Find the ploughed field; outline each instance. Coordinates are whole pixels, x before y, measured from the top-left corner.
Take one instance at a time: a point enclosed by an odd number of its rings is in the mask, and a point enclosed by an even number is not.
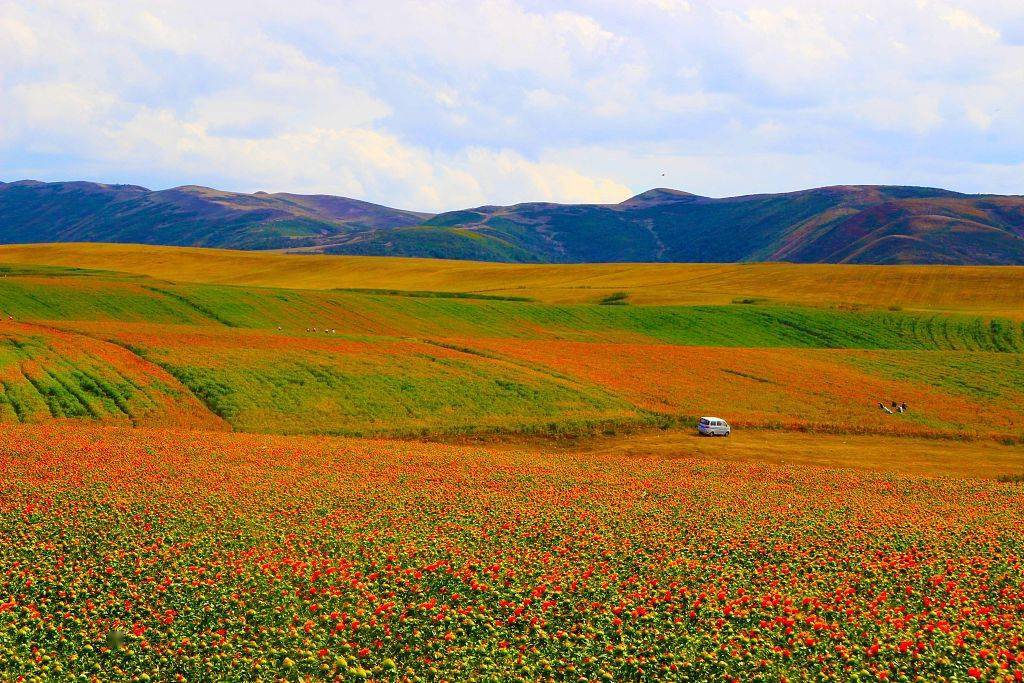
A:
[[[1019,680],[1024,666],[1024,489],[1018,484],[691,458],[462,447],[409,442],[66,426],[15,425],[0,434],[0,677],[6,679],[231,680],[539,680]]]

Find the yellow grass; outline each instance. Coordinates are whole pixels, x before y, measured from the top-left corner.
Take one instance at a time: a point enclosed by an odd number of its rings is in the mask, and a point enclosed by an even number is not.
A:
[[[757,462],[803,467],[841,468],[915,475],[987,478],[1024,473],[1024,446],[1004,445],[985,439],[963,441],[926,439],[889,436],[827,435],[777,431],[737,430],[728,438],[709,438],[697,436],[694,432],[659,432],[626,435],[564,444],[561,448],[575,452],[663,457],[673,459],[711,459],[738,463]],[[553,449],[551,444],[537,445],[530,443],[526,449]],[[523,449],[522,443],[510,447]]]
[[[46,244],[0,246],[0,264],[39,264],[113,270],[179,281],[314,289],[369,288],[471,292],[529,297],[551,303],[594,302],[618,290],[628,292],[630,304],[722,304],[745,298],[814,305],[858,304],[866,306],[979,313],[1024,318],[1024,267],[873,266],[770,264],[617,264],[531,265],[402,258],[304,255],[131,245],[84,244]]]

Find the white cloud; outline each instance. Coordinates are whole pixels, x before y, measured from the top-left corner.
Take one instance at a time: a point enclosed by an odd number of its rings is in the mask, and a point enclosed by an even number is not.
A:
[[[975,15],[961,8],[951,8],[942,14],[942,18],[945,22],[954,28],[978,34],[986,38],[997,40],[1001,37],[999,31],[990,26]]]
[[[681,14],[691,12],[693,8],[691,4],[686,0],[642,0],[642,4],[650,5],[662,11],[672,14]]]
[[[980,130],[986,130],[992,125],[993,117],[980,107],[968,105],[966,109],[966,115],[969,122]]]
[[[24,21],[17,16],[17,12],[12,3],[0,3],[0,64],[11,66],[27,63],[35,56],[39,49],[39,42],[34,32]],[[0,72],[1,79],[4,72]]]
[[[6,99],[14,124],[28,141],[36,138],[44,140],[49,138],[74,139],[82,135],[82,131],[113,115],[119,101],[115,95],[92,84],[61,81],[42,81],[34,83],[17,84],[8,90]]]
[[[941,103],[937,97],[924,94],[907,93],[901,97],[878,98],[855,104],[852,110],[859,118],[882,131],[908,132],[921,135],[933,130],[942,124]]]
[[[616,203],[633,195],[628,187],[607,178],[584,175],[571,166],[552,162],[530,162],[512,150],[495,151],[480,149],[475,149],[468,152],[464,163],[482,185],[481,190],[494,192],[505,183],[515,182],[530,188],[532,193],[529,197],[534,201],[589,202]]]
[[[129,120],[115,124],[102,120],[87,121],[94,135],[76,141],[78,152],[103,165],[142,172],[145,167],[155,164],[193,182],[206,182],[211,168],[231,188],[343,194],[428,210],[496,202],[512,203],[532,199],[555,201],[621,200],[631,194],[628,188],[606,178],[589,176],[560,164],[530,160],[513,151],[471,148],[454,153],[435,152],[405,144],[394,135],[362,127],[305,128],[257,138],[216,133],[204,121],[179,118],[172,110],[142,108]]]
[[[720,194],[846,181],[880,181],[1011,185],[1024,155],[1024,49],[1014,37],[1024,24],[1024,10],[1014,0],[860,0],[854,3],[823,3],[818,0],[647,0],[633,4],[599,0],[541,3],[534,0],[295,0],[287,5],[267,0],[171,0],[139,6],[107,0],[0,0],[0,176],[85,177],[160,185],[199,182],[228,188],[335,192],[413,208],[435,209],[522,200],[615,201],[655,184],[700,185]]]

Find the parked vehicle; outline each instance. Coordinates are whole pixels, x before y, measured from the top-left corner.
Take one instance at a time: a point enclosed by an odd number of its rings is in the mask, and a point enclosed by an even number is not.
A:
[[[698,424],[698,434],[705,436],[723,436],[728,437],[731,433],[731,428],[728,422],[722,419],[714,417],[701,417]]]

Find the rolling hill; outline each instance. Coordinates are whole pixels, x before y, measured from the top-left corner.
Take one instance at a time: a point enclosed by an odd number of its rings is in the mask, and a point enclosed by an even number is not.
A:
[[[285,433],[387,436],[587,435],[633,429],[690,427],[696,414],[723,414],[739,428],[998,439],[1008,444],[1024,441],[1024,322],[1021,318],[1021,268],[852,266],[777,264],[514,265],[365,257],[294,256],[192,248],[74,244],[0,247],[0,424],[53,420]],[[879,420],[878,401],[900,399],[914,406],[908,415]],[[607,306],[608,292],[592,286],[630,285],[635,289]],[[881,291],[889,296],[885,303],[866,304]],[[493,293],[498,285],[517,296]]]
[[[341,235],[387,227],[391,228],[419,224],[431,214],[403,211],[343,197],[260,192],[249,194],[226,192],[198,186],[185,186],[155,192],[135,185],[112,185],[84,182],[41,183],[32,180],[0,184],[0,241],[5,243],[60,242],[108,242],[257,249],[309,246],[329,242]]]
[[[966,195],[940,189],[892,186],[838,186],[794,192],[715,199],[663,188],[651,190],[615,205],[527,203],[510,206],[485,206],[433,215],[384,207],[348,198],[320,195],[231,193],[192,185],[154,192],[138,186],[22,181],[0,185],[0,243],[72,242],[112,242],[357,255],[382,255],[528,263],[666,262],[741,262],[784,261],[800,263],[1002,265],[1024,264],[1024,196]]]
[[[706,262],[785,261],[804,263],[943,264],[1024,264],[1024,197],[969,196],[930,188],[850,186],[822,188],[791,193],[715,199],[667,189],[654,189],[616,205],[580,205],[522,204],[510,207],[488,207],[442,214],[427,221],[427,226],[457,230],[528,251],[539,262]],[[379,233],[368,233],[363,241],[380,240]],[[395,243],[403,253],[408,250],[400,240]]]

